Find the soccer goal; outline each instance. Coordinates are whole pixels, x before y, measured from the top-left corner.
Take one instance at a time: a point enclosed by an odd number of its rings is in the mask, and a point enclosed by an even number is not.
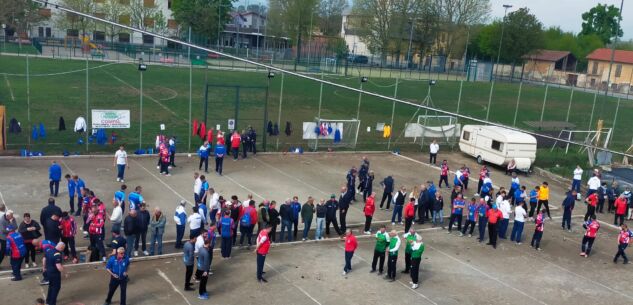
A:
[[[352,120],[340,120],[319,118],[315,118],[315,121],[311,122],[303,122],[303,139],[308,141],[309,147],[315,150],[325,147],[336,147],[355,148],[357,143],[358,136],[360,125],[360,120],[350,119]]]
[[[332,73],[336,73],[337,67],[337,59],[335,58],[323,58],[321,61],[321,71],[326,72]]]

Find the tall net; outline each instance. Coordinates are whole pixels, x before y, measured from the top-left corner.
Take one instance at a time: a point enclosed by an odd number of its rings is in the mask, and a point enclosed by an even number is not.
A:
[[[308,141],[309,148],[316,151],[320,148],[356,148],[360,124],[360,120],[344,120],[322,119],[317,118],[314,122],[303,122],[303,139]]]

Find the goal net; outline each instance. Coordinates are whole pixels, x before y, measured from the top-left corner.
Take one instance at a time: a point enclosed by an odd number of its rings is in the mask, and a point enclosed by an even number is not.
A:
[[[335,58],[323,58],[321,61],[321,65],[320,69],[324,72],[335,73],[337,68],[337,59]]]
[[[331,119],[315,118],[315,121],[311,122],[303,122],[303,139],[308,141],[309,147],[315,150],[324,147],[336,147],[355,148],[357,143],[358,136],[360,125],[360,121],[355,119],[351,120],[337,120]]]
[[[410,123],[406,124],[405,133],[405,138],[413,138],[415,143],[420,137],[421,139],[428,138],[432,138],[437,139],[441,142],[449,143],[460,135],[460,124],[457,123],[456,117],[452,116],[430,115],[419,115],[416,123]]]

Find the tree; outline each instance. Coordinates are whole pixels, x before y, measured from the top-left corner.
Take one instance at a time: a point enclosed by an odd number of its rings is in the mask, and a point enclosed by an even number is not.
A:
[[[336,57],[339,61],[343,59],[347,58],[349,52],[348,48],[344,39],[340,37],[334,37],[336,38],[329,39],[327,43],[327,51],[335,54]]]
[[[318,26],[323,35],[330,36],[335,36],[340,34],[341,30],[342,16],[343,12],[348,6],[348,2],[345,0],[321,0],[319,6],[318,15]]]
[[[463,50],[455,50],[455,44],[457,40],[466,38],[469,26],[485,22],[488,18],[490,11],[490,0],[436,0],[438,14],[440,18],[441,31],[445,33],[443,41],[439,44],[444,46],[444,54],[448,57],[452,57],[457,54],[460,58],[463,54]],[[465,46],[465,41],[461,44]]]
[[[76,30],[80,31],[83,36],[87,35],[88,29],[92,29],[94,26],[94,20],[72,13],[58,14],[55,21],[59,28]],[[78,12],[87,14],[94,15],[96,11],[96,3],[92,0],[61,0],[61,5]]]
[[[599,4],[581,15],[583,20],[581,34],[586,35],[595,34],[599,36],[604,44],[611,43],[611,39],[614,37],[623,37],[623,32],[619,24],[620,10],[612,5],[608,5]]]
[[[222,31],[225,25],[231,21],[231,17],[230,12],[233,7],[234,0],[218,0],[214,1],[204,0],[176,0],[172,6],[173,14],[176,21],[181,27],[186,28],[191,26],[193,32],[204,37],[208,40],[207,43],[218,39],[218,33]]]
[[[396,26],[394,22],[395,18],[392,1],[388,0],[355,0],[352,9],[353,16],[348,20],[351,24],[346,26],[357,30],[361,40],[366,44],[372,53],[381,55],[381,61],[385,63],[391,39],[391,34]]]
[[[128,7],[120,2],[120,0],[106,0],[103,4],[100,11],[104,14],[104,19],[114,22],[120,22],[120,17],[122,16],[129,15]],[[116,36],[127,31],[117,26],[109,24],[104,24],[106,37],[109,37],[111,42],[113,43]]]
[[[297,49],[297,55],[295,61],[295,69],[301,57],[302,37],[307,35],[311,31],[310,26],[311,15],[316,12],[319,4],[318,0],[270,0],[270,6],[268,16],[269,31],[278,36],[296,38],[295,44]]]
[[[528,8],[520,8],[519,10],[509,13],[505,21],[505,25],[503,24],[503,20],[497,20],[483,28],[478,38],[479,47],[482,53],[492,59],[496,59],[498,55],[502,26],[505,26],[500,57],[501,62],[512,63],[521,62],[523,56],[543,47],[544,43],[543,25],[534,15],[530,13]]]
[[[570,32],[563,32],[559,27],[551,27],[544,32],[544,48],[550,50],[558,50],[569,51],[577,58],[578,62],[576,69],[579,71],[585,70],[587,66],[587,61],[586,56],[598,48],[605,47],[599,36],[595,34],[585,35],[575,35]]]
[[[19,33],[23,33],[27,32],[31,25],[35,24],[45,18],[39,14],[39,7],[35,2],[20,0],[0,0],[0,6],[3,10],[0,10],[0,23],[5,24],[6,26],[4,36],[10,31],[16,31]]]

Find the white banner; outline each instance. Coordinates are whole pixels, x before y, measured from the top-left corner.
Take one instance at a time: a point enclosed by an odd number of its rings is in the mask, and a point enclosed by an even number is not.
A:
[[[96,110],[92,109],[92,128],[130,128],[130,110]]]

